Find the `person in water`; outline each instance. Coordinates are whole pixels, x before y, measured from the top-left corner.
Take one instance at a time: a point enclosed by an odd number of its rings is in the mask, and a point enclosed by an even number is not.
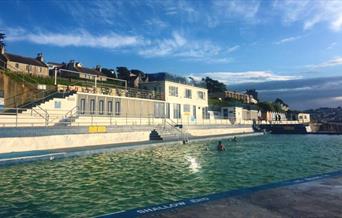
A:
[[[225,151],[225,148],[221,141],[219,141],[217,146],[217,150],[220,151]]]
[[[237,137],[234,136],[232,140],[233,142],[237,142],[237,140],[238,142]]]

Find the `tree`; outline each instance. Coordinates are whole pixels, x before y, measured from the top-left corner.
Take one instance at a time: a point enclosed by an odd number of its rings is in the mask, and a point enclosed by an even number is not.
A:
[[[258,92],[254,89],[248,89],[247,91],[246,89],[246,94],[253,96],[254,99],[258,101],[259,101],[258,96]]]
[[[207,78],[202,78],[202,81],[205,83],[209,93],[222,92],[226,91],[227,89],[225,84],[218,81],[219,80],[214,80],[209,77],[205,77]]]
[[[146,74],[144,72],[137,69],[134,69],[130,70],[131,74],[133,74],[137,76],[140,76],[140,78],[145,79],[146,78]]]
[[[266,112],[267,111],[275,111],[273,104],[270,102],[259,102],[257,105],[259,110]]]
[[[112,78],[116,78],[115,70],[113,69],[102,68],[101,72],[104,74],[108,77]]]
[[[118,77],[120,79],[126,80],[128,81],[130,77],[130,72],[127,67],[117,67]]]
[[[274,103],[286,106],[287,108],[288,106],[282,99],[278,98],[277,98],[274,102]]]

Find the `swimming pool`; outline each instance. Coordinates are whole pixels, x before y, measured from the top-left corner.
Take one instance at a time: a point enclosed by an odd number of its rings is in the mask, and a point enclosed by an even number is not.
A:
[[[222,140],[226,147],[226,152],[216,152],[216,141],[193,143],[185,145],[162,146],[143,150],[135,150],[113,153],[108,153],[91,156],[49,161],[42,161],[5,167],[0,168],[0,217],[14,216],[31,217],[74,216],[79,217],[92,216],[139,207],[162,203],[214,193],[289,179],[338,170],[342,169],[342,136],[308,135],[268,135],[242,138],[237,142]]]

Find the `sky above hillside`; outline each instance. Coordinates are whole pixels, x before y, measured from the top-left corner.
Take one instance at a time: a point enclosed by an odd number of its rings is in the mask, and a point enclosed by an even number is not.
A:
[[[142,70],[148,73],[161,72],[169,72],[184,76],[199,78],[206,76],[218,79],[233,88],[246,89],[257,83],[259,88],[265,95],[266,100],[271,100],[272,95],[267,95],[267,90],[263,88],[273,82],[288,85],[277,92],[280,97],[286,95],[292,81],[300,81],[304,84],[312,79],[320,80],[320,78],[333,80],[342,74],[342,1],[338,0],[291,0],[243,0],[239,1],[221,0],[216,1],[194,0],[190,1],[164,0],[149,0],[109,1],[103,0],[83,1],[19,1],[1,0],[0,31],[7,33],[7,51],[33,57],[39,52],[43,52],[47,61],[64,62],[74,59],[89,67],[93,67],[98,64],[105,67],[125,66]],[[342,93],[329,92],[323,88],[322,92],[330,93],[329,100],[314,104],[304,100],[301,108],[331,105],[342,105]],[[303,89],[306,94],[313,90]]]

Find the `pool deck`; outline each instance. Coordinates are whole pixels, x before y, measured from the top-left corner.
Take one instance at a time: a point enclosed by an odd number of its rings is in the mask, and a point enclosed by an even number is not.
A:
[[[237,197],[227,198],[202,204],[195,205],[157,214],[149,215],[142,217],[185,218],[191,217],[204,218],[213,217],[217,218],[230,217],[312,217],[325,217],[329,218],[338,217],[342,217],[342,176],[329,178],[283,187],[261,191]]]
[[[122,218],[131,217],[156,218],[156,217],[165,218],[190,218],[194,217],[198,218],[249,217],[324,217],[330,218],[342,217],[342,171],[327,173],[303,178],[284,181],[248,188],[219,193],[201,197],[165,204],[104,215],[103,218],[114,218],[118,217]]]

